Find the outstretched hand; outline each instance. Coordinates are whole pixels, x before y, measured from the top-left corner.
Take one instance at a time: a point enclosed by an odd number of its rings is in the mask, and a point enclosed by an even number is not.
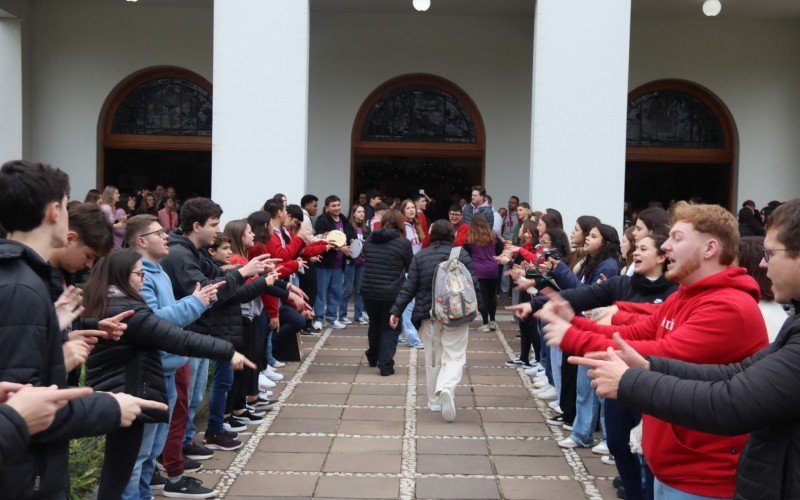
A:
[[[596,390],[598,396],[617,399],[620,380],[630,367],[622,357],[633,360],[640,359],[636,362],[638,367],[649,368],[649,363],[637,353],[628,345],[623,340],[621,346],[623,350],[618,353],[611,346],[604,352],[598,352],[588,353],[585,357],[569,356],[568,363],[589,367],[588,375],[592,380],[592,385]],[[615,334],[615,340],[620,343],[619,334]],[[634,351],[635,357],[629,352],[625,354],[624,350]],[[642,366],[642,360],[646,366]]]
[[[524,319],[531,315],[532,311],[532,305],[528,302],[524,302],[515,305],[505,306],[505,309],[513,312],[515,316],[521,319]]]
[[[99,321],[99,329],[105,332],[108,340],[118,340],[124,333],[127,328],[127,324],[123,321],[134,314],[134,310],[128,310],[111,317],[103,319]]]
[[[554,314],[569,322],[574,318],[575,313],[570,304],[557,292],[549,288],[545,288],[539,293],[548,298],[548,302],[544,304],[542,309],[546,311]]]

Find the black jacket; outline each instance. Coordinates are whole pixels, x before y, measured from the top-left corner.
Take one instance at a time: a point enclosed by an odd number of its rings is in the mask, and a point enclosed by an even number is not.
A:
[[[727,365],[700,365],[657,357],[650,357],[651,370],[633,369],[627,371],[619,383],[619,399],[621,403],[675,424],[703,432],[725,435],[751,434],[738,464],[735,499],[800,499],[800,389],[800,315],[796,314],[786,320],[776,340],[770,345],[741,362]],[[800,302],[795,301],[795,309],[800,310]]]
[[[60,387],[66,387],[66,374],[63,355],[61,334],[50,294],[51,267],[35,251],[21,244],[8,240],[0,240],[0,380],[46,386],[54,384]],[[76,437],[106,434],[118,428],[120,421],[119,405],[109,394],[96,393],[73,401],[57,412],[54,422],[48,429],[31,437],[30,444],[9,463],[0,466],[0,494],[3,498],[66,497],[69,486],[68,457],[68,441]]]
[[[364,244],[362,253],[365,258],[365,267],[361,283],[361,293],[363,297],[376,300],[394,301],[405,280],[405,274],[408,270],[413,257],[411,242],[401,236],[395,229],[381,229],[372,233]]]
[[[763,223],[761,222],[760,215],[748,207],[743,207],[738,214],[738,219],[741,236],[765,236],[765,229]]]
[[[316,234],[322,234],[336,229],[333,219],[329,214],[324,213],[317,218],[314,227]],[[321,260],[317,265],[318,267],[329,268],[334,268],[336,263],[336,255],[341,250],[331,249],[324,253]],[[340,219],[343,223],[343,231],[347,239],[346,244],[348,244],[357,237],[355,230],[350,222],[344,214],[340,214]],[[342,261],[344,264],[344,255]]]
[[[174,354],[223,360],[230,360],[235,352],[231,343],[209,336],[184,330],[157,316],[143,303],[125,296],[114,291],[107,312],[109,317],[131,309],[135,313],[124,322],[129,326],[119,341],[100,340],[87,360],[86,384],[99,391],[122,392],[146,399],[167,403],[166,390],[159,350]],[[145,423],[168,422],[168,415],[166,411],[145,410],[139,418]]]
[[[560,296],[570,303],[573,309],[577,312],[585,311],[599,307],[610,306],[616,301],[636,302],[641,303],[647,302],[654,303],[662,302],[678,289],[678,284],[670,281],[662,276],[653,281],[641,275],[635,274],[631,276],[614,276],[600,283],[561,291]],[[531,302],[534,311],[538,310],[549,300],[541,295],[535,297]]]
[[[20,414],[11,407],[5,404],[0,404],[0,467],[8,463],[12,463],[17,456],[25,450],[28,446],[30,438],[27,425],[25,421]]]
[[[438,265],[448,259],[452,248],[452,242],[440,242],[420,251],[414,256],[409,269],[408,276],[399,293],[391,310],[391,314],[400,317],[410,301],[416,299],[412,314],[412,322],[416,328],[420,327],[421,322],[430,318],[432,299],[433,276]],[[467,268],[472,276],[473,285],[479,305],[481,304],[481,295],[479,291],[479,285],[468,253],[462,248],[458,258]]]
[[[172,282],[173,290],[176,299],[180,299],[193,293],[198,282],[203,286],[223,279],[227,284],[218,289],[216,302],[194,323],[188,326],[188,330],[206,334],[213,334],[214,322],[211,318],[221,309],[226,309],[219,313],[223,319],[217,318],[216,323],[218,327],[223,321],[233,325],[238,307],[238,318],[242,318],[239,303],[253,299],[248,295],[254,290],[283,298],[288,297],[285,281],[278,281],[270,287],[262,280],[255,280],[261,283],[246,287],[244,292],[240,289],[245,281],[237,269],[222,270],[205,255],[197,249],[189,239],[177,230],[169,234],[169,254],[160,263]],[[236,307],[226,308],[231,300]]]

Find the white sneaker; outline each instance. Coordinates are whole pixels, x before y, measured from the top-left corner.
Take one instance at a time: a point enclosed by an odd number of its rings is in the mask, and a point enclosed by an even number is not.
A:
[[[570,448],[572,449],[581,447],[578,443],[569,437],[566,438],[557,442],[557,446],[564,448]]]
[[[286,365],[286,363],[281,361],[277,361],[271,366],[274,368],[278,368],[285,367]]]
[[[330,324],[330,326],[334,329],[342,329],[346,328],[347,325],[337,320]]]
[[[533,386],[537,389],[541,389],[545,388],[549,385],[549,381],[547,379],[543,380],[538,379],[534,381]]]
[[[607,455],[609,454],[609,450],[606,441],[601,441],[601,442],[592,448],[592,452],[599,455]]]
[[[356,324],[363,325],[369,325],[369,319],[366,318],[362,316],[361,318],[355,321]]]
[[[441,412],[442,408],[441,404],[436,403],[428,402],[427,407],[430,411],[435,412]]]
[[[539,372],[537,367],[535,366],[530,366],[532,367],[525,368],[524,373],[530,376],[536,376]]]
[[[487,324],[485,324],[478,328],[478,331],[483,332],[489,332],[490,330],[490,326]]]
[[[314,321],[312,324],[312,328],[313,328],[315,332],[321,332],[322,328],[322,322],[320,321]]]
[[[601,457],[601,460],[604,464],[612,466],[616,466],[615,458],[611,455],[605,455]]]
[[[269,366],[261,373],[269,379],[274,382],[278,382],[284,379],[283,375],[277,372],[270,366]]]
[[[259,394],[264,396],[265,398],[269,398],[273,396],[274,395],[273,391],[267,390],[263,390],[259,389]]]
[[[561,410],[559,402],[556,400],[548,402],[548,405],[551,409],[560,414],[563,414],[563,411]]]
[[[496,331],[498,328],[496,321],[490,321],[489,324],[489,330],[492,331]]]
[[[547,400],[556,400],[559,396],[554,386],[551,386],[546,389],[536,393],[536,397],[540,399]]]
[[[442,416],[445,421],[450,422],[454,421],[456,414],[456,409],[453,395],[450,389],[446,388],[441,391],[439,401],[440,401],[441,409]]]
[[[259,373],[259,382],[258,380],[259,389],[264,390],[276,387],[276,383],[271,380],[263,373]]]
[[[353,323],[350,319],[345,317],[338,320],[341,324],[342,323],[346,325],[349,325]]]

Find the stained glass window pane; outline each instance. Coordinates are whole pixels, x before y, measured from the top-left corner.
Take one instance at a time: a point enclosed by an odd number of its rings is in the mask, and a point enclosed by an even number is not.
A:
[[[112,134],[204,136],[211,136],[212,126],[212,96],[208,91],[193,82],[178,78],[162,78],[149,81],[130,92],[123,100],[117,110],[112,123]]]
[[[442,89],[423,85],[412,85],[394,91],[386,95],[374,105],[367,116],[362,131],[361,139],[367,141],[422,142],[477,143],[477,137],[474,125],[469,114],[459,100]]]
[[[724,132],[721,124],[712,110],[698,98],[688,93],[670,90],[663,90],[649,93],[636,98],[628,104],[627,125],[627,146],[636,147],[725,148]]]

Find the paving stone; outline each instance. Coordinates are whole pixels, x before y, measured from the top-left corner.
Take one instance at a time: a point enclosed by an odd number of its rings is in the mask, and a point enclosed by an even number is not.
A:
[[[472,499],[491,499],[500,498],[495,479],[471,478],[421,478],[416,480],[416,494],[417,498],[437,498]]]
[[[417,453],[421,455],[487,455],[487,444],[485,440],[467,439],[428,438],[430,439],[419,438],[416,441]]]
[[[330,407],[303,407],[283,406],[281,409],[279,414],[281,418],[315,419],[338,419],[342,414],[344,408]]]
[[[470,378],[473,384],[485,384],[489,385],[494,384],[517,384],[523,386],[520,378],[515,371],[509,368],[506,375],[476,375],[472,374]],[[499,370],[493,372],[496,374]]]
[[[406,395],[406,385],[353,385],[350,393],[356,395]]]
[[[358,370],[359,366],[342,366],[320,365],[313,364],[308,367],[307,374],[316,373],[326,373],[355,374]]]
[[[262,476],[258,475],[243,475],[238,477],[228,492],[232,495],[249,496],[262,498],[267,494],[282,497],[312,497],[319,476],[277,475]]]
[[[604,499],[615,500],[618,498],[616,488],[614,488],[611,480],[595,480],[594,483],[597,487]]]
[[[523,398],[530,396],[527,390],[521,386],[515,387],[505,387],[477,386],[471,388],[476,396],[511,396]]]
[[[403,436],[404,423],[400,421],[362,421],[346,420],[341,422],[337,433],[341,434],[383,435],[390,435]]]
[[[401,454],[372,454],[368,455],[338,454],[332,454],[328,456],[322,471],[329,472],[391,473],[401,473]]]
[[[600,454],[583,458],[583,461],[589,473],[595,476],[604,477],[612,477],[618,475],[616,467],[607,465],[602,462]]]
[[[517,436],[522,437],[545,436],[551,436],[550,431],[544,424],[528,423],[489,422],[484,424],[484,428],[487,436]]]
[[[508,422],[527,423],[543,423],[544,419],[540,412],[536,410],[516,410],[506,409],[504,410],[479,410],[481,418],[484,423]]]
[[[473,455],[427,455],[419,454],[417,458],[417,472],[425,474],[493,474],[491,463],[487,456]]]
[[[344,420],[365,420],[404,421],[405,416],[403,409],[375,408],[345,408],[341,418]]]
[[[400,437],[396,438],[359,438],[337,437],[333,439],[333,444],[330,451],[331,454],[396,454],[400,456],[402,449],[402,440]]]
[[[399,494],[399,478],[374,477],[354,477],[326,476],[319,479],[315,492],[315,496],[320,497],[363,498],[398,498]]]
[[[456,416],[456,421],[447,423],[443,419],[439,422],[422,422],[417,424],[417,435],[428,436],[483,436],[484,432],[478,423],[467,423],[459,422]]]
[[[323,419],[302,419],[282,418],[278,417],[274,422],[270,428],[270,432],[279,433],[289,432],[308,433],[335,433],[339,423],[337,420]]]
[[[342,405],[347,401],[348,395],[346,394],[325,394],[321,395],[317,394],[293,394],[287,401],[287,403],[310,404]]]
[[[520,479],[499,479],[504,499],[521,499],[528,500],[532,499],[543,500],[584,500],[586,497],[582,486],[580,482],[569,480],[542,480]]]
[[[302,380],[306,382],[346,382],[351,383],[357,375],[345,373],[306,373]]]
[[[247,465],[247,470],[260,471],[285,471],[308,472],[316,472],[320,471],[326,456],[325,453],[295,453],[268,452],[264,453],[254,453]]]
[[[542,441],[533,441],[494,439],[487,440],[490,451],[493,455],[534,456],[563,456],[563,453],[554,440]]]
[[[294,389],[294,394],[349,394],[351,387],[349,384],[317,384],[301,383]]]
[[[388,406],[403,406],[405,403],[405,395],[350,395],[346,400],[348,405]]]
[[[497,455],[493,459],[498,475],[534,475],[551,476],[572,475],[573,473],[565,458],[561,457],[535,457],[513,456],[503,456]]]
[[[434,412],[425,408],[425,409],[416,409],[417,419],[417,424],[424,423],[442,423],[443,421],[440,412]],[[459,408],[457,411],[457,418],[456,422],[461,423],[473,423],[477,425],[480,421],[478,411],[473,409],[467,409]]]
[[[298,453],[307,452],[319,452],[324,453],[328,451],[333,440],[333,437],[300,436],[268,436],[263,437],[255,451],[272,452],[294,452]]]

